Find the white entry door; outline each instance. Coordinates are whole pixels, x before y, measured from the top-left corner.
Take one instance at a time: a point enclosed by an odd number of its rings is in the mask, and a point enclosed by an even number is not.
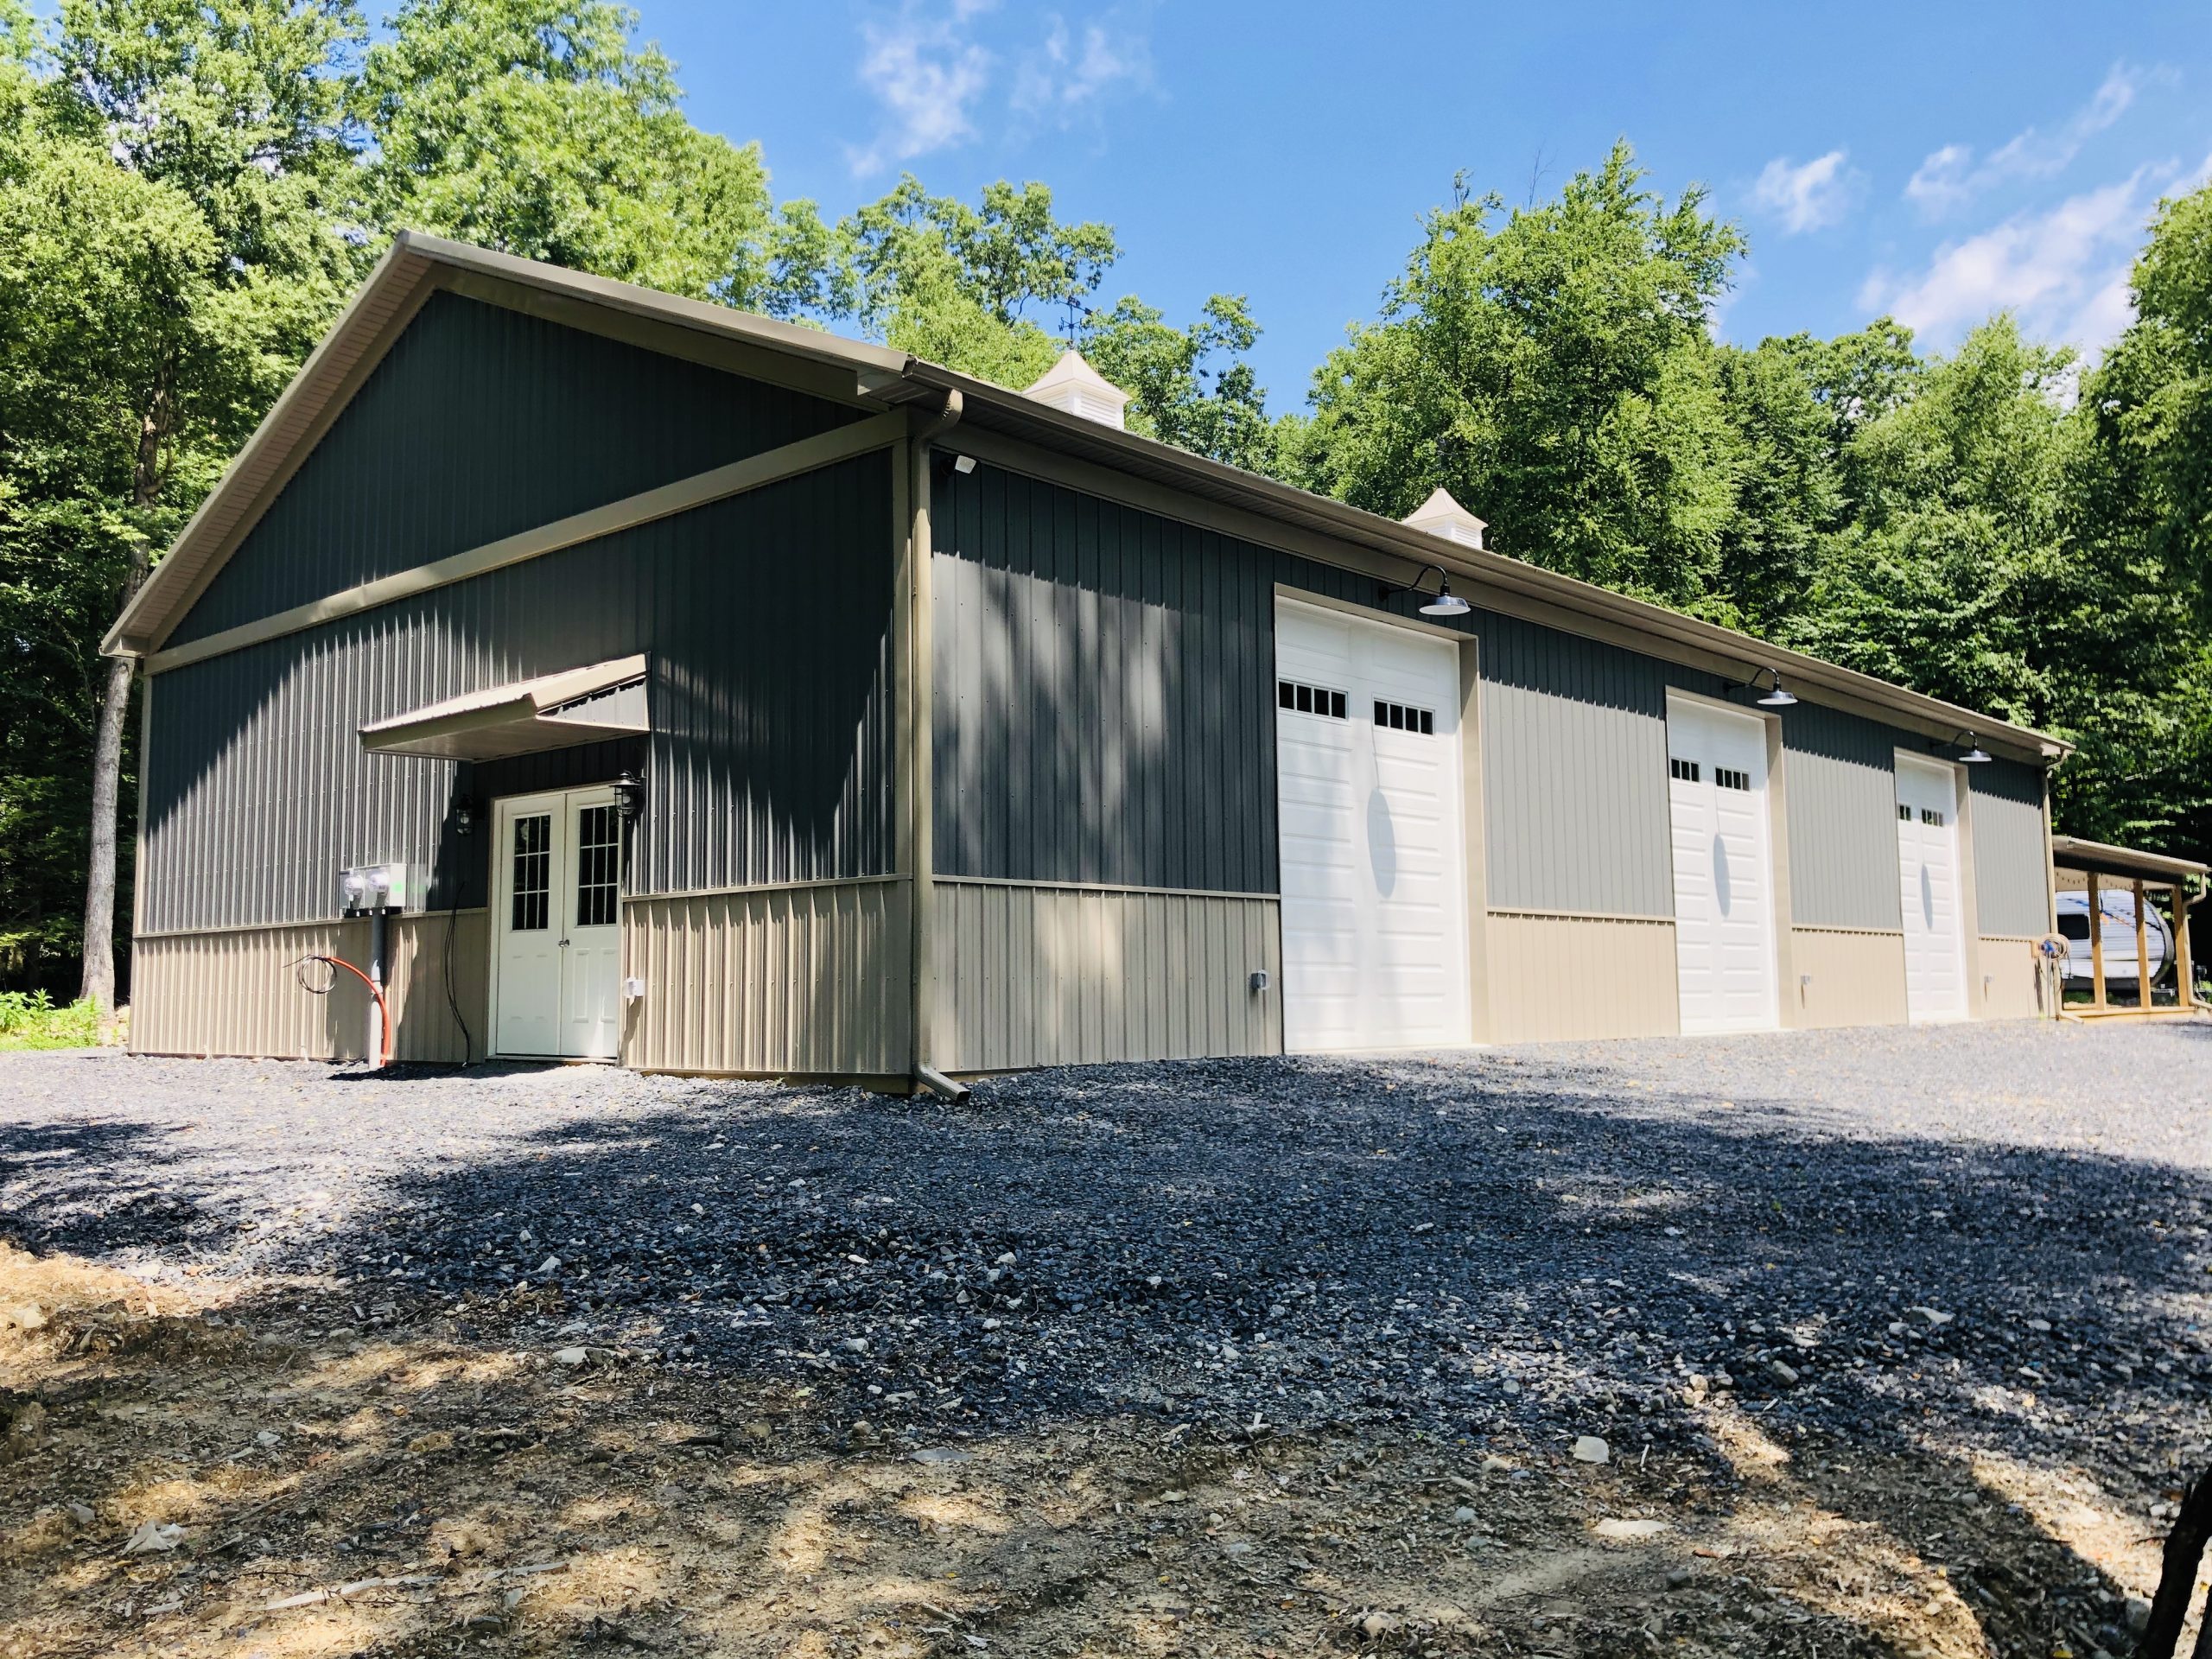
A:
[[[1669,799],[1681,1029],[1688,1033],[1770,1028],[1778,1023],[1765,728],[1760,718],[1670,696],[1668,706]]]
[[[1469,1040],[1464,836],[1462,825],[1457,647],[1447,639],[1284,600],[1276,611],[1278,809],[1286,1046],[1294,1051],[1452,1045]]]
[[[620,822],[613,790],[599,788],[509,798],[498,804],[492,906],[494,922],[493,1052],[504,1056],[597,1059],[615,1058],[619,1047]]]
[[[1916,1022],[1966,1019],[1967,1014],[1956,776],[1950,766],[1901,754],[1897,757],[1896,788],[1901,910],[1904,941],[1909,1017]]]

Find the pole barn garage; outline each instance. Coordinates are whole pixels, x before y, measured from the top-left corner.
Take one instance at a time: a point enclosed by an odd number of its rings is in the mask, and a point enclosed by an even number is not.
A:
[[[588,1059],[663,1071],[852,1077],[876,1086],[1057,1063],[2034,1015],[2036,942],[2053,928],[2045,773],[2064,747],[2042,735],[1487,551],[1481,522],[1442,491],[1394,522],[1124,432],[1122,396],[1074,355],[1020,394],[885,349],[410,233],[399,238],[109,636],[146,671],[131,1043],[148,1053],[340,1058]],[[303,993],[292,964],[320,953],[361,964],[383,983],[389,1028],[372,1027],[359,995]]]

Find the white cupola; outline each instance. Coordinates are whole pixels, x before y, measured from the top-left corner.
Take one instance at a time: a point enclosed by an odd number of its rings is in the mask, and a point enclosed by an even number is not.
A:
[[[1119,429],[1124,429],[1124,410],[1129,396],[1101,376],[1077,351],[1067,350],[1046,374],[1027,388],[1025,395],[1060,410]]]
[[[1438,487],[1417,509],[1401,521],[1408,527],[1478,549],[1483,549],[1485,523],[1462,506],[1445,488]]]

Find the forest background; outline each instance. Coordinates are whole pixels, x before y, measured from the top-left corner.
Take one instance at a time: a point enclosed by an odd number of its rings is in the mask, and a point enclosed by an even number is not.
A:
[[[99,637],[398,228],[410,226],[677,293],[866,336],[1019,388],[1071,343],[1131,396],[1134,429],[1395,518],[1441,485],[1487,520],[1493,548],[2061,736],[2079,747],[2054,779],[2060,830],[2206,858],[2212,836],[2212,186],[2159,205],[2133,269],[2134,320],[2093,365],[1994,314],[1948,354],[1928,355],[1891,319],[1840,337],[1723,340],[1713,321],[1749,251],[1700,189],[1662,200],[1624,140],[1547,199],[1512,207],[1465,177],[1446,181],[1398,271],[1377,272],[1378,307],[1315,367],[1300,410],[1272,418],[1248,358],[1260,326],[1233,283],[1184,319],[1113,290],[1119,243],[1107,223],[1063,219],[1046,184],[996,183],[972,201],[931,194],[915,178],[841,214],[774,194],[762,151],[696,129],[666,57],[641,41],[637,15],[603,0],[406,0],[374,30],[350,0],[67,0],[48,17],[0,0],[0,990],[101,991],[98,881],[86,968],[87,877],[107,860],[95,828],[114,825],[126,918],[133,802],[130,677],[98,656]]]

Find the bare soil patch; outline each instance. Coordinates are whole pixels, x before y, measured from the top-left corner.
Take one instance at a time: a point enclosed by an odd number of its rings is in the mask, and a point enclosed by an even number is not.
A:
[[[798,1367],[785,1378],[703,1376],[614,1349],[545,1350],[541,1289],[507,1290],[359,1332],[346,1299],[308,1286],[238,1281],[162,1287],[74,1258],[0,1248],[1,1655],[410,1655],[1546,1654],[2087,1656],[2125,1643],[2126,1597],[2150,1593],[2160,1529],[2085,1474],[1942,1443],[1873,1453],[1821,1435],[1770,1439],[1758,1414],[1719,1394],[1685,1402],[1706,1446],[1580,1463],[1567,1445],[1173,1422],[1122,1414],[892,1446],[831,1408]]]

